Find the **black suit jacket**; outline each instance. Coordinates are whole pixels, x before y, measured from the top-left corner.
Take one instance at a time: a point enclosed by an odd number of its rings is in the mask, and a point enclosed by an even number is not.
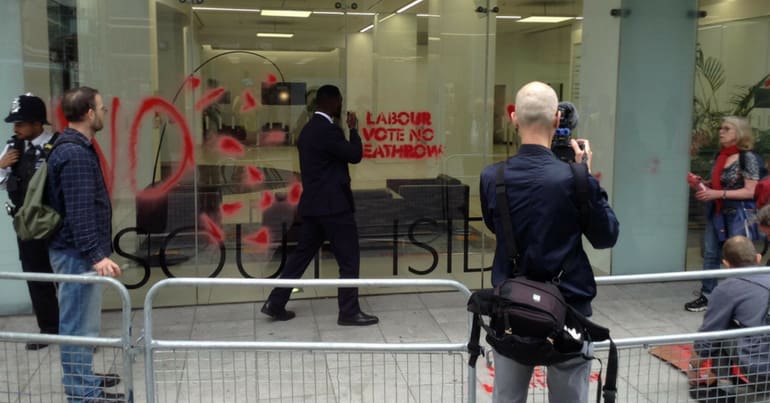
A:
[[[314,114],[310,121],[305,125],[300,134],[297,145],[299,152],[300,167],[303,189],[298,209],[301,216],[323,216],[355,211],[349,175],[348,164],[361,162],[362,156],[362,145],[361,140],[356,130],[350,130],[350,141],[346,139],[343,129],[336,125],[331,123],[322,115]]]

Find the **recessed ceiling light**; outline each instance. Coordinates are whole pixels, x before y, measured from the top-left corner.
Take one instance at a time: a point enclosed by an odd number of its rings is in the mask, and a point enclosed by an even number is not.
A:
[[[574,18],[577,20],[583,20],[584,18],[583,16],[579,16]]]
[[[193,7],[191,8],[195,11],[212,11],[235,12],[260,12],[260,9],[233,8],[208,7]]]
[[[416,14],[418,18],[419,17],[425,17],[436,18],[440,17],[440,15],[434,14]]]
[[[385,17],[380,19],[379,22],[383,22],[395,16],[396,14],[397,13],[392,13]]]
[[[376,14],[372,12],[348,12],[345,14],[349,15],[364,16],[373,16]]]
[[[311,15],[311,11],[291,10],[261,10],[261,16],[278,17],[302,18],[306,18]]]
[[[295,35],[292,33],[257,33],[256,35],[257,37],[272,38],[291,38]]]
[[[374,28],[374,24],[371,24],[361,29],[359,32],[364,33],[369,31]]]
[[[521,16],[509,15],[498,15],[497,14],[496,19],[503,19],[518,20],[522,18]]]
[[[575,17],[553,16],[531,16],[519,20],[516,22],[525,23],[557,23],[569,20]]]
[[[346,14],[344,12],[332,11],[313,11],[312,13],[315,15],[342,15]]]
[[[424,0],[415,0],[410,3],[402,7],[395,12],[399,14],[421,3]]]

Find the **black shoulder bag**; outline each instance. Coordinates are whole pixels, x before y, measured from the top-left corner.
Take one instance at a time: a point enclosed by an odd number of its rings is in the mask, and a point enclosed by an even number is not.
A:
[[[551,282],[543,282],[527,279],[524,273],[519,272],[517,260],[518,256],[504,180],[504,163],[500,163],[496,177],[496,212],[502,223],[506,242],[505,246],[513,276],[492,289],[481,290],[473,293],[468,302],[468,311],[473,312],[473,321],[468,349],[470,366],[474,368],[479,355],[484,354],[479,342],[481,327],[487,332],[486,341],[500,354],[524,365],[552,365],[578,357],[589,360],[594,358],[590,342],[610,340],[610,350],[605,384],[603,389],[600,376],[596,402],[601,400],[600,394],[603,390],[604,401],[612,403],[616,401],[617,349],[609,334],[609,330],[592,322],[567,304],[555,283],[562,272]],[[581,164],[570,164],[574,174],[580,211],[582,229],[587,225],[587,168]],[[489,326],[484,321],[482,316],[490,316]]]

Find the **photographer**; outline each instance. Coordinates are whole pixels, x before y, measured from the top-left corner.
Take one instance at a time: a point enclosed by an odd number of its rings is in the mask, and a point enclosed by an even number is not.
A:
[[[555,130],[559,125],[561,114],[558,110],[558,99],[552,88],[542,82],[532,82],[520,89],[516,97],[516,108],[511,117],[518,130],[522,144],[517,154],[504,162],[504,182],[509,205],[505,206],[510,212],[515,240],[519,250],[518,267],[529,279],[556,282],[567,303],[585,316],[592,315],[591,302],[597,292],[591,265],[582,247],[581,239],[584,234],[595,248],[608,248],[614,245],[618,236],[619,224],[607,201],[607,195],[594,177],[587,175],[587,202],[584,212],[587,216],[581,217],[573,171],[569,164],[559,159],[550,148]],[[550,402],[588,402],[590,362],[580,357],[547,367]],[[488,228],[496,234],[497,240],[491,284],[495,286],[513,275],[506,252],[503,227],[496,209],[495,183],[498,164],[484,168],[480,180],[480,194],[483,217]],[[496,373],[493,398],[493,402],[525,402],[533,367],[520,364],[500,354],[495,354]],[[576,161],[585,161],[585,167],[577,167],[590,171],[591,151],[588,141],[569,139]]]
[[[9,115],[5,118],[5,122],[13,124],[14,134],[0,155],[0,189],[6,190],[13,205],[7,207],[10,215],[23,204],[28,182],[42,161],[42,147],[51,141],[55,136],[43,128],[47,124],[45,103],[39,98],[28,94],[14,98]],[[41,333],[57,334],[59,325],[59,311],[55,287],[52,282],[27,282],[33,308]],[[52,273],[49,259],[47,242],[43,240],[31,240],[23,241],[17,238],[21,263],[23,272]],[[36,350],[46,347],[46,344],[26,343],[26,350]]]

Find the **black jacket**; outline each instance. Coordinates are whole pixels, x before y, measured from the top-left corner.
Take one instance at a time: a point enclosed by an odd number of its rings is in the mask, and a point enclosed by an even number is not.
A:
[[[516,244],[520,254],[519,267],[528,277],[539,280],[551,280],[562,270],[559,287],[567,303],[588,317],[592,313],[590,303],[596,294],[596,286],[591,266],[582,246],[583,233],[594,247],[599,249],[613,247],[619,234],[619,225],[614,213],[608,203],[606,193],[593,176],[588,175],[588,209],[587,228],[581,230],[573,173],[569,165],[559,160],[549,149],[542,146],[524,144],[517,154],[504,162],[506,189]],[[482,170],[480,181],[480,192],[482,211],[485,223],[489,229],[496,233],[497,245],[493,264],[492,283],[496,285],[511,276],[504,244],[505,240],[503,227],[494,213],[496,206],[495,187],[497,163]]]
[[[329,122],[323,115],[315,114],[301,131],[298,141],[299,156],[303,190],[298,209],[300,216],[323,216],[355,211],[348,167],[349,163],[359,163],[362,158],[362,145],[361,140],[356,130],[350,130],[350,141],[346,139],[342,128]]]

